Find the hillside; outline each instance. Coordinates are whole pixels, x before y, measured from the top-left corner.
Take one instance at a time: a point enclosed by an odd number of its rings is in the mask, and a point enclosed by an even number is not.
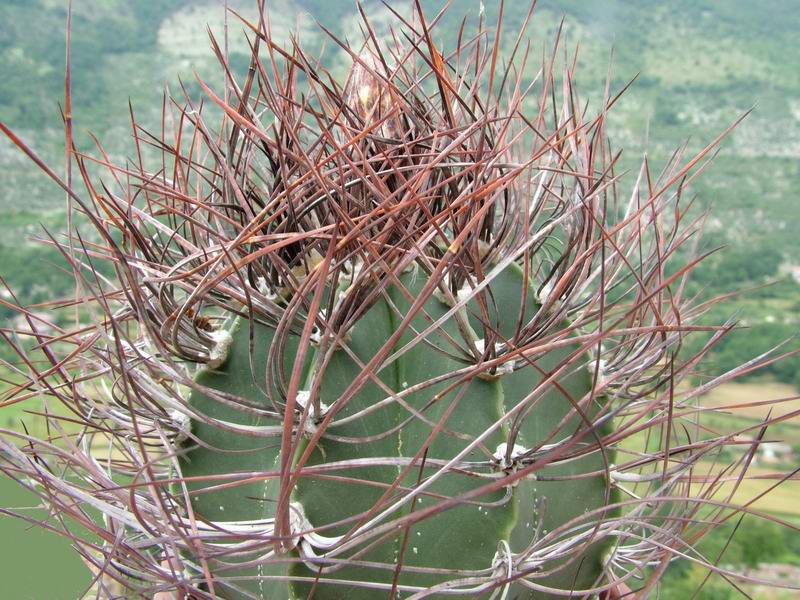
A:
[[[698,196],[698,209],[714,207],[706,227],[705,247],[729,246],[698,269],[695,291],[722,292],[778,280],[777,285],[752,293],[714,311],[709,318],[721,321],[735,313],[752,331],[731,335],[720,347],[709,372],[720,371],[773,346],[797,331],[800,293],[789,272],[800,278],[800,246],[794,228],[800,217],[800,96],[800,46],[794,37],[800,28],[800,15],[791,0],[772,0],[755,4],[744,0],[605,1],[541,0],[528,36],[534,53],[551,45],[562,16],[566,17],[563,49],[573,52],[580,41],[578,84],[590,102],[601,95],[613,46],[613,84],[617,89],[639,73],[637,81],[610,115],[611,138],[625,150],[621,166],[635,170],[645,150],[652,164],[661,165],[673,149],[687,141],[690,149],[699,149],[752,106],[756,109],[728,138],[719,157],[691,190]],[[96,134],[111,154],[121,158],[131,153],[128,100],[140,121],[156,129],[165,86],[177,95],[182,80],[193,97],[201,96],[193,69],[213,84],[221,79],[209,47],[207,23],[222,40],[222,2],[198,0],[74,0],[72,56],[74,116],[78,146],[91,150],[90,131]],[[59,0],[7,0],[0,5],[0,118],[18,132],[55,166],[64,163],[59,108],[63,92],[66,3]],[[40,232],[40,222],[57,231],[62,223],[63,195],[4,139],[0,140],[0,234],[0,257],[6,278],[28,303],[70,290],[69,280],[46,260],[59,261],[54,253],[20,240]],[[270,2],[273,30],[287,36],[296,30],[305,44],[320,45],[325,40],[314,19],[351,40],[359,40],[359,23],[353,0],[281,0]],[[437,30],[444,44],[457,33],[460,14],[477,15],[478,0],[457,0]],[[231,62],[243,70],[249,47],[234,16],[229,17]],[[507,2],[505,45],[510,46],[528,3]],[[772,368],[769,376],[792,384],[800,377],[800,359]],[[385,31],[393,18],[379,1],[364,3],[377,29]],[[327,55],[338,74],[346,70],[346,60],[328,43]],[[229,0],[230,7],[252,18],[255,1]],[[486,18],[493,23],[499,3],[486,2]],[[442,2],[427,0],[423,4],[433,13]],[[407,2],[392,2],[406,11]]]

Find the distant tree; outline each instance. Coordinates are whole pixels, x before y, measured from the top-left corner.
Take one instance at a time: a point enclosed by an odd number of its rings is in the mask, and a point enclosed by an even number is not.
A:
[[[680,124],[681,120],[674,108],[666,104],[662,101],[657,104],[654,116],[654,121],[659,124],[669,126],[675,126]]]
[[[733,598],[733,588],[718,576],[714,574],[706,580],[708,571],[698,564],[691,564],[678,562],[670,566],[670,570],[663,580],[660,596],[660,600],[685,600],[694,597],[700,600],[728,600]],[[702,590],[695,596],[698,589]],[[675,569],[680,566],[684,568]]]
[[[782,529],[777,524],[760,519],[746,519],[736,535],[737,543],[742,548],[742,559],[744,565],[753,568],[762,563],[774,562],[785,553],[786,547]]]

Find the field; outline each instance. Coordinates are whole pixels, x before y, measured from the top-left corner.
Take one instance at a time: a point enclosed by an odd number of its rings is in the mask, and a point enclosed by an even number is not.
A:
[[[746,426],[756,426],[771,414],[772,418],[789,415],[800,409],[800,401],[797,397],[797,391],[791,386],[773,382],[763,381],[759,382],[729,383],[721,386],[702,398],[702,406],[724,408],[723,412],[716,412],[706,417],[706,422],[717,431],[740,429]],[[765,435],[765,441],[788,443],[795,448],[793,463],[769,465],[757,458],[754,465],[749,469],[747,479],[742,481],[733,497],[734,503],[747,504],[774,487],[770,492],[749,505],[754,509],[786,516],[800,517],[800,475],[796,474],[790,479],[779,484],[780,480],[800,465],[800,422],[796,418],[770,428]],[[726,482],[715,497],[721,498],[727,495],[734,486],[734,482]],[[713,467],[703,463],[699,470],[704,471]],[[775,404],[768,403],[777,399],[786,400]],[[760,402],[764,403],[760,406],[751,404]]]
[[[764,419],[769,412],[773,418],[787,415],[800,414],[800,397],[794,387],[787,384],[765,381],[724,384],[703,397],[702,405],[727,410],[731,406],[730,412],[731,416],[742,416],[757,420]],[[796,423],[798,433],[800,437],[800,423]],[[770,405],[749,405],[770,402]],[[777,404],[774,400],[781,400]]]
[[[3,577],[2,597],[11,600],[76,600],[88,587],[91,579],[89,571],[82,562],[79,556],[71,547],[67,539],[16,519],[0,514],[0,537],[3,541],[3,556],[0,572]],[[36,508],[38,501],[34,495],[0,474],[0,510],[13,507],[15,511],[37,520],[47,519],[47,514],[42,508]],[[50,520],[56,525],[55,518]]]
[[[760,467],[751,467],[748,471],[747,479],[741,482],[731,500],[736,505],[746,505],[751,509],[774,514],[783,517],[800,517],[800,507],[797,502],[800,497],[800,476],[795,475],[793,479],[781,483],[775,487],[781,479],[774,476],[774,470]],[[727,498],[736,482],[725,482],[715,497],[719,499]],[[712,466],[701,463],[699,467],[701,471]],[[753,500],[766,493],[767,494],[757,500]]]

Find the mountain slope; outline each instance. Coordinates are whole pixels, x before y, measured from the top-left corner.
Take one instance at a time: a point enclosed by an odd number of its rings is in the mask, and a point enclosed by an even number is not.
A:
[[[752,106],[756,110],[732,133],[716,161],[691,189],[702,206],[713,205],[706,245],[732,245],[734,260],[713,257],[698,273],[699,286],[746,286],[779,276],[779,269],[800,265],[800,244],[794,231],[800,216],[800,48],[795,39],[800,26],[800,13],[792,0],[674,0],[668,3],[657,0],[540,0],[528,36],[534,56],[553,43],[562,15],[565,19],[563,49],[571,53],[580,41],[578,81],[584,99],[600,99],[613,46],[613,86],[618,89],[638,73],[640,78],[612,111],[609,122],[612,140],[625,149],[621,166],[635,171],[645,149],[653,166],[662,165],[674,148],[688,140],[690,150],[698,150]],[[208,43],[207,22],[221,41],[224,4],[218,0],[74,0],[72,56],[74,113],[77,145],[91,150],[90,130],[95,132],[115,157],[131,154],[128,99],[140,121],[157,130],[164,86],[178,96],[181,79],[192,96],[201,96],[193,70],[215,86],[222,80]],[[63,0],[5,0],[0,8],[0,117],[56,166],[64,162],[58,103],[62,102],[66,10]],[[4,139],[0,143],[0,208],[5,216],[0,226],[0,259],[10,283],[22,283],[22,298],[37,299],[59,284],[50,280],[38,289],[22,277],[25,267],[48,253],[18,243],[43,218],[58,230],[64,203],[62,194]],[[274,0],[268,3],[274,31],[286,37],[298,31],[303,42],[319,47],[325,40],[314,19],[355,43],[359,38],[359,21],[354,0]],[[789,282],[739,304],[750,323],[771,322],[787,336],[798,328],[791,306],[800,305],[797,286]],[[463,13],[476,20],[479,0],[457,0],[437,28],[436,37],[445,48],[455,37]],[[249,50],[236,17],[229,16],[231,61],[243,70]],[[510,49],[528,2],[506,2],[504,45]],[[369,0],[363,6],[380,31],[395,20],[381,2]],[[348,67],[342,54],[329,42],[326,54],[340,76]],[[255,0],[229,0],[230,7],[252,19]],[[487,22],[496,22],[498,2],[484,2]],[[443,5],[439,0],[422,1],[431,16]],[[392,1],[397,10],[409,11],[410,2]],[[773,332],[762,345],[778,341]],[[733,342],[742,352],[745,342]]]

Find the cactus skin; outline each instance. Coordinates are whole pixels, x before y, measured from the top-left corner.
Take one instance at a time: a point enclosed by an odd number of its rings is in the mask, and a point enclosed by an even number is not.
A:
[[[277,469],[278,452],[273,439],[230,433],[218,427],[194,420],[192,424],[192,434],[205,445],[194,444],[189,440],[185,441],[193,447],[181,460],[181,469],[184,477],[224,474],[246,471],[269,471]],[[240,318],[233,321],[231,345],[225,362],[214,369],[205,368],[198,373],[196,380],[198,384],[229,393],[266,407],[268,402],[258,372],[251,370],[251,364],[263,372],[275,330],[256,323],[253,332],[253,351],[250,355],[250,323]],[[200,484],[187,484],[191,497],[191,506],[196,515],[211,521],[243,521],[270,518],[275,510],[267,500],[277,496],[277,479],[267,479],[261,482],[250,483],[208,493],[191,494],[207,486]],[[264,419],[255,414],[247,414],[200,393],[193,393],[191,400],[194,409],[212,418],[245,425],[265,425]],[[251,593],[263,593],[262,598],[289,598],[286,585],[273,582],[268,584],[262,581],[243,585]],[[245,570],[240,574],[252,577],[253,573]],[[234,575],[228,570],[225,575]],[[234,594],[231,598],[242,597]]]
[[[411,525],[398,584],[425,588],[460,576],[451,574],[422,574],[407,570],[410,566],[474,571],[491,567],[500,541],[507,540],[513,552],[523,552],[539,527],[541,535],[609,501],[605,477],[597,476],[567,481],[520,480],[509,499],[502,488]],[[423,413],[434,424],[451,409],[445,428],[475,437],[500,420],[504,412],[518,404],[575,347],[566,347],[538,357],[535,363],[493,379],[472,378],[449,392]],[[195,421],[191,430],[201,445],[187,439],[182,465],[183,477],[252,471],[275,472],[279,467],[279,438],[248,437]],[[227,360],[214,370],[203,369],[196,378],[198,384],[268,406],[264,391],[268,351],[274,331],[266,325],[255,324],[252,358],[249,354],[249,324],[240,317],[233,329],[233,341]],[[303,505],[308,520],[326,536],[343,535],[353,526],[351,522],[331,527],[324,526],[369,511],[385,491],[383,487],[300,476],[292,498]],[[452,316],[443,326],[379,372],[380,381],[394,391],[464,367],[468,363],[455,359],[443,333],[464,341]],[[259,482],[191,495],[191,510],[202,519],[219,522],[273,518],[279,490],[276,477]],[[224,598],[306,598],[317,574],[300,562],[295,551],[283,557],[287,562],[244,568],[234,573],[225,567],[225,577],[241,573],[240,589],[215,590]],[[354,559],[388,565],[390,569],[350,565],[320,578],[313,588],[313,598],[323,599],[388,597],[388,591],[326,583],[326,578],[391,584],[405,532],[401,530]],[[573,407],[559,388],[579,401],[592,387],[588,369],[571,367],[571,373],[552,384],[525,419],[516,442],[528,448],[558,440],[544,439]],[[306,466],[367,457],[415,456],[431,433],[431,425],[413,418],[394,434],[372,442],[353,444],[322,438]],[[350,331],[349,349],[364,363],[372,358],[398,326],[412,305],[408,298],[395,284],[371,307]],[[539,309],[531,286],[524,295],[522,269],[513,263],[493,279],[488,287],[497,307],[488,319],[506,340],[513,337],[523,295],[527,298],[524,319],[528,319]],[[601,574],[601,556],[606,544],[596,543],[562,569],[536,583],[567,590],[591,587]],[[407,410],[395,402],[331,432],[339,436],[361,437],[386,432],[410,416]],[[331,406],[361,370],[343,349],[337,349],[321,377],[320,400]],[[266,422],[195,391],[190,399],[195,410],[225,421],[263,426]],[[432,296],[415,315],[394,349],[404,346],[450,308]],[[452,498],[486,484],[488,480],[450,472],[425,491]],[[345,417],[388,397],[375,382],[367,383],[333,419]],[[337,472],[341,476],[391,485],[402,467],[374,466]],[[427,459],[451,459],[469,442],[440,431],[428,449]],[[594,454],[563,465],[543,468],[540,476],[603,470],[602,458]],[[408,404],[421,411],[430,399],[453,382],[449,380],[405,396]],[[402,284],[415,299],[429,279],[417,269],[399,276]],[[507,422],[483,443],[490,453],[508,437]],[[288,382],[299,340],[294,336],[284,355],[284,372]],[[420,465],[418,460],[401,483],[411,489],[419,484]],[[481,332],[478,305],[474,297],[468,304],[472,329]],[[515,583],[511,597],[550,597]],[[414,508],[419,511],[441,501],[439,497],[422,495]],[[574,416],[557,433],[562,439],[575,430],[579,422]],[[289,582],[259,579],[260,575],[284,575],[305,580]],[[464,459],[468,461],[487,461],[485,453],[476,448]],[[308,374],[316,357],[309,351],[303,371]],[[409,501],[391,519],[409,514]],[[271,549],[264,543],[253,559]],[[437,470],[425,468],[422,481]],[[194,484],[195,492],[210,484]],[[210,560],[211,571],[222,566]],[[591,418],[596,409],[584,408]],[[497,504],[485,508],[476,502]],[[430,345],[449,350],[447,355]]]

